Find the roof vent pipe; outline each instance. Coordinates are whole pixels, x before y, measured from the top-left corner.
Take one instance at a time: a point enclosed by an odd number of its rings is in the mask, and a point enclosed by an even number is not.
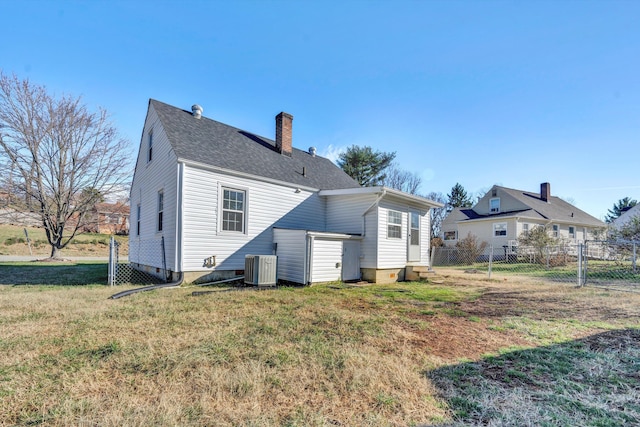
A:
[[[196,104],[195,103],[192,107],[192,112],[193,116],[197,119],[200,119],[202,115],[203,111],[203,109],[200,105]]]
[[[313,157],[317,156],[316,155],[316,147],[313,147],[313,146],[309,148],[309,154]]]

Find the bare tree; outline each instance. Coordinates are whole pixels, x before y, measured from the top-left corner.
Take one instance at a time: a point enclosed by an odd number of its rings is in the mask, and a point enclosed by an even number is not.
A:
[[[444,204],[445,206],[441,208],[431,208],[431,219],[430,223],[431,227],[431,239],[439,237],[441,229],[441,225],[444,219],[447,215],[447,197],[443,193],[439,192],[431,192],[424,196],[428,199]]]
[[[44,86],[35,85],[14,75],[8,76],[0,72],[0,162],[5,170],[4,177],[11,177],[2,184],[11,188],[10,192],[24,197],[24,207],[38,214],[51,248],[51,258],[58,258],[60,250],[67,246],[82,226],[87,214],[98,200],[121,188],[129,178],[129,154],[127,150],[127,141],[119,137],[105,110],[89,111],[79,98],[66,95],[57,98],[48,94]]]
[[[393,163],[386,171],[386,175],[382,183],[384,186],[405,192],[411,194],[416,195],[422,183],[422,179],[419,174],[400,169],[397,164]]]

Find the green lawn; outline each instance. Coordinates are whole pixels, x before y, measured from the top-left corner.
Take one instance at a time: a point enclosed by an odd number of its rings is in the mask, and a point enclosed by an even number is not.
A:
[[[62,263],[40,262],[13,262],[11,263],[0,263],[0,285],[36,285],[59,286],[100,285],[106,285],[108,280],[108,264],[105,262],[66,262]]]

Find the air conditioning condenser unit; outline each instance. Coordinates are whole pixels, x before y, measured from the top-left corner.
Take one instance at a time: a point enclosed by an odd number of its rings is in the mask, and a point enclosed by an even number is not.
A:
[[[245,255],[245,274],[244,283],[248,285],[259,286],[276,286],[277,282],[277,255]]]

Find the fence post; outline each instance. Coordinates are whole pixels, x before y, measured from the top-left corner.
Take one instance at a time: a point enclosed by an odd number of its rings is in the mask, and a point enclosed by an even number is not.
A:
[[[583,280],[582,276],[583,270],[583,243],[579,243],[578,248],[578,269],[577,275],[578,287],[581,287],[583,284]]]
[[[114,252],[115,248],[114,240],[115,240],[113,236],[110,237],[109,249],[109,253],[108,274],[108,285],[110,286],[114,286],[115,275],[114,269],[115,261],[114,263],[115,256]]]
[[[435,258],[436,247],[431,247],[430,250],[431,250],[430,255],[429,271],[433,271],[434,262]]]
[[[546,248],[546,269],[548,270],[550,267],[550,249],[548,245]]]
[[[493,252],[493,245],[490,245],[489,261],[488,270],[488,279],[491,279],[492,268]]]

